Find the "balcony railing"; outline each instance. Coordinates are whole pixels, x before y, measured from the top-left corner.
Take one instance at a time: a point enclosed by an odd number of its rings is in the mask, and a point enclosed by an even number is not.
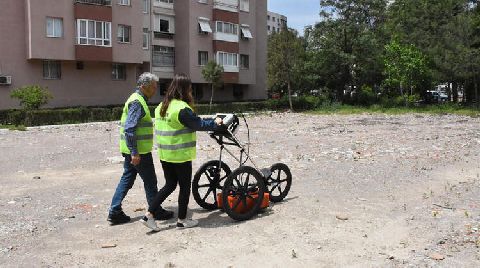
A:
[[[158,52],[154,51],[152,57],[153,58],[152,65],[154,67],[174,67],[175,65],[175,55],[174,53],[170,53]]]
[[[174,37],[174,33],[163,32],[159,32],[155,31],[154,34],[154,38],[157,39],[173,39]]]
[[[75,3],[87,4],[96,5],[111,6],[112,2],[111,0],[74,0]]]

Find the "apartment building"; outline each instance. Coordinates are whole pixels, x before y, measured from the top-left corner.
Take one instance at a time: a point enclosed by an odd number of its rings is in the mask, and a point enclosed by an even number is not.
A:
[[[35,84],[48,87],[54,96],[49,106],[58,107],[88,105],[106,105],[122,103],[131,91],[135,83],[139,68],[142,64],[142,21],[137,19],[141,5],[140,1],[128,0],[3,0],[0,12],[0,77],[7,77],[0,87],[0,109],[18,107],[18,103],[9,97],[11,90],[22,86]]]
[[[54,96],[49,106],[56,107],[106,105],[122,104],[131,92],[140,73],[149,70],[160,77],[160,91],[153,101],[160,102],[167,86],[175,73],[184,73],[191,76],[197,100],[204,101],[210,99],[210,88],[201,75],[201,70],[208,60],[215,60],[224,66],[224,86],[215,92],[215,101],[220,102],[261,99],[266,99],[266,17],[267,3],[262,0],[51,0],[3,0],[0,12],[0,109],[18,107],[18,103],[9,97],[11,90],[26,85],[39,85],[48,87]]]
[[[287,17],[283,15],[276,13],[268,11],[267,14],[267,29],[268,35],[279,32],[283,29],[287,27]]]
[[[197,0],[193,1],[171,0],[152,0],[150,27],[152,43],[152,71],[162,79],[159,92],[163,92],[174,73],[184,73],[191,77],[195,96],[199,100],[209,100],[211,95],[211,89],[202,76],[201,71],[209,60],[214,60],[224,67],[223,79],[224,83],[223,87],[215,91],[214,98],[217,102],[249,100],[258,100],[266,98],[266,50],[267,32],[264,26],[266,22],[267,3],[263,0]]]

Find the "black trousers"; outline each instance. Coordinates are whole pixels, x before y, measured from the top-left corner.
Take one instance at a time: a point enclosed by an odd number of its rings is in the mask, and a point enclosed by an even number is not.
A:
[[[162,204],[166,199],[176,188],[178,183],[180,190],[178,200],[178,219],[185,219],[186,217],[190,194],[191,186],[192,166],[192,162],[190,161],[182,163],[173,163],[161,161],[162,166],[166,183],[164,187],[158,191],[158,192],[150,206],[148,211],[153,214]]]

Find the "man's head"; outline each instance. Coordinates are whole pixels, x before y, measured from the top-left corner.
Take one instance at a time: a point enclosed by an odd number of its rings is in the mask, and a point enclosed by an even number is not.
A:
[[[147,98],[151,98],[156,93],[157,87],[157,83],[160,79],[155,75],[151,73],[147,72],[146,72],[142,74],[141,74],[137,82],[137,85],[139,89],[144,93]]]

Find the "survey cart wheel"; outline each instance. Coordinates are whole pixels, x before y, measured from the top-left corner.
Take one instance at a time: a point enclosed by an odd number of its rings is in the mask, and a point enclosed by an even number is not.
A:
[[[257,170],[252,167],[246,166],[242,166],[235,170],[229,175],[225,181],[222,193],[223,210],[233,219],[239,221],[247,220],[257,214],[261,207],[264,196],[267,190],[262,175]]]
[[[202,165],[199,169],[195,174],[192,183],[192,193],[194,198],[198,205],[205,209],[209,210],[213,210],[218,208],[217,201],[217,193],[220,193],[223,187],[223,181],[227,178],[231,171],[227,164],[218,160],[211,160]]]
[[[290,170],[286,164],[280,163],[276,163],[270,167],[271,174],[267,179],[267,183],[268,191],[270,195],[270,200],[273,202],[279,202],[283,200],[287,195],[291,187],[292,181],[292,175]]]

